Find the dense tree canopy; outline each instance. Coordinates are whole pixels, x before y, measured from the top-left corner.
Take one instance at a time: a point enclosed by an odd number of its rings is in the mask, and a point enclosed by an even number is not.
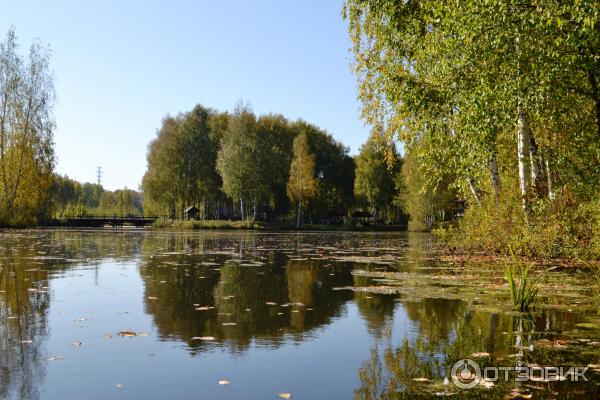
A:
[[[314,194],[303,200],[304,216],[314,221],[324,221],[333,210],[343,210],[346,214],[354,205],[354,161],[348,153],[348,149],[323,130],[303,120],[291,122],[281,115],[271,114],[256,116],[248,106],[239,104],[232,114],[222,113],[197,105],[192,112],[165,118],[156,138],[150,143],[148,153],[148,169],[143,179],[142,188],[144,195],[145,212],[149,214],[167,215],[182,218],[184,209],[193,204],[203,210],[202,218],[255,218],[259,215],[269,218],[284,218],[293,214],[291,203],[297,204],[296,199],[289,196],[288,184],[293,163],[293,142],[300,136],[304,137],[304,146],[314,159]],[[198,117],[200,109],[205,111],[202,118]]]
[[[401,160],[398,155],[394,143],[384,143],[376,134],[371,136],[367,142],[361,147],[360,152],[355,158],[356,166],[356,177],[354,187],[354,192],[358,201],[369,206],[375,218],[386,212],[389,214],[394,205],[394,199],[397,193],[396,183],[401,166]]]
[[[553,0],[471,0],[458,2],[450,0],[347,0],[343,10],[353,44],[354,68],[358,78],[363,118],[388,138],[395,137],[401,140],[420,174],[421,192],[430,194],[446,182],[467,200],[470,208],[490,217],[500,209],[492,203],[504,205],[506,226],[515,231],[514,241],[523,245],[522,230],[531,232],[536,220],[547,221],[551,212],[561,216],[585,214],[587,219],[600,221],[598,216],[592,218],[589,212],[599,200],[597,188],[600,181],[600,2],[593,0],[564,2]],[[545,246],[555,249],[570,234],[574,240],[590,240],[591,230],[580,224],[578,228],[561,231],[562,219],[552,233],[546,231],[542,237],[555,237]],[[506,244],[506,239],[489,241]]]
[[[590,194],[591,185],[598,182],[600,147],[598,76],[600,72],[600,36],[597,29],[600,7],[596,1],[579,1],[575,2],[474,0],[457,3],[453,1],[383,1],[349,0],[344,9],[354,44],[355,68],[358,75],[364,118],[391,136],[396,135],[409,146],[427,136],[433,145],[420,158],[430,181],[440,180],[448,167],[456,172],[456,184],[477,203],[482,192],[498,192],[501,181],[519,180],[525,206],[538,196],[554,196],[555,192],[566,185],[584,196]]]

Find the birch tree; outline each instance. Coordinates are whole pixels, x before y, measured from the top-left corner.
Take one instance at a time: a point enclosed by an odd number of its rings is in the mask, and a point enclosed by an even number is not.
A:
[[[50,51],[37,42],[32,44],[26,57],[19,55],[15,30],[10,29],[4,42],[0,43],[0,224],[30,225],[36,223],[42,215],[52,181],[52,172],[54,165],[53,134],[54,125],[53,108],[55,96],[53,78],[49,68]]]
[[[293,156],[290,168],[290,175],[287,186],[287,193],[290,199],[297,207],[297,215],[296,228],[300,228],[301,216],[301,211],[316,194],[316,181],[314,176],[315,170],[315,160],[310,151],[306,134],[302,133],[294,139],[293,146]]]

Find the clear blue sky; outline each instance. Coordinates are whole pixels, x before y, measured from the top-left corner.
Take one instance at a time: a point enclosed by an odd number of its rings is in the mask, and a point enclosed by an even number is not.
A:
[[[51,47],[57,94],[55,140],[58,172],[82,181],[95,181],[95,169],[99,164],[104,170],[103,184],[109,189],[127,187],[137,189],[145,170],[147,144],[155,135],[163,116],[189,110],[197,103],[223,110],[232,110],[238,100],[249,101],[257,114],[276,112],[293,119],[302,118],[326,129],[355,153],[368,136],[368,129],[359,118],[359,103],[356,98],[356,80],[349,68],[351,57],[345,21],[340,17],[342,0],[202,1],[52,1],[0,0],[0,27],[3,36],[13,24],[23,51],[36,36]]]

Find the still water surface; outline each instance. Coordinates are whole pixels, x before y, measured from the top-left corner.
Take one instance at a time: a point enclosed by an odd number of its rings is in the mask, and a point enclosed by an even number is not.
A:
[[[423,234],[198,232],[106,231],[23,231],[0,233],[0,399],[274,399],[289,392],[293,399],[360,399],[452,396],[456,398],[599,398],[597,371],[586,373],[591,382],[507,382],[463,391],[443,382],[454,362],[468,356],[483,365],[590,365],[600,370],[596,293],[588,275],[555,269],[542,283],[541,305],[532,317],[510,314],[501,270],[494,266],[470,266],[441,260],[433,250],[431,237]]]

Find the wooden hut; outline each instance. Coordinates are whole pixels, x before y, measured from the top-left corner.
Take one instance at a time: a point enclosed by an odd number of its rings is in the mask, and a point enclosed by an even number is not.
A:
[[[190,206],[184,210],[184,218],[187,220],[198,220],[199,218],[199,214],[200,210],[195,206],[191,205],[193,206]]]
[[[373,217],[373,216],[370,212],[366,211],[355,211],[352,215],[352,220],[354,224],[359,223],[368,224]]]

